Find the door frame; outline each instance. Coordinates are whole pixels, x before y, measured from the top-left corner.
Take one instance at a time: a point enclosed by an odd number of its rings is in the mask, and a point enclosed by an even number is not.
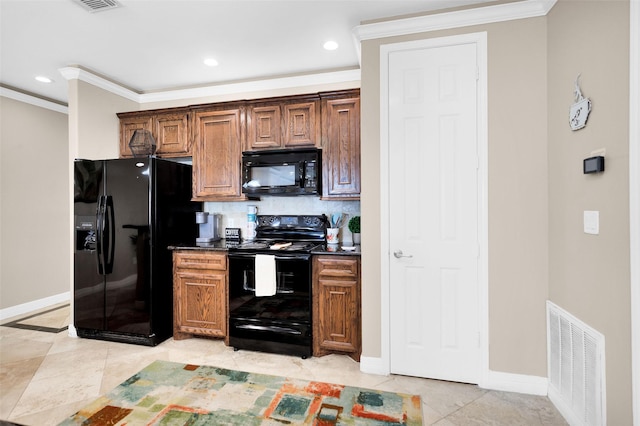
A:
[[[630,259],[637,259],[640,255],[640,138],[640,121],[638,117],[640,110],[640,44],[639,40],[640,30],[640,2],[630,1],[630,77],[629,85],[630,89],[629,122],[629,180],[630,222]],[[640,267],[631,260],[630,265],[631,308],[632,348],[632,400],[633,422],[634,426],[640,426]]]
[[[478,242],[479,246],[478,273],[480,356],[479,386],[487,382],[489,373],[488,340],[488,178],[488,107],[487,84],[487,32],[477,32],[468,34],[380,45],[380,171],[381,259],[381,368],[386,368],[386,375],[391,372],[390,345],[390,252],[390,209],[389,202],[390,180],[390,169],[388,161],[390,149],[389,132],[389,56],[392,52],[408,50],[444,47],[471,44],[476,44],[478,70],[477,115],[478,171]]]

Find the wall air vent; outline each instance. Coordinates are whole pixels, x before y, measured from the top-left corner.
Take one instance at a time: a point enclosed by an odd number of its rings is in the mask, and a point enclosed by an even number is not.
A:
[[[604,336],[569,313],[551,302],[547,300],[548,352],[548,397],[568,422],[571,426],[606,426],[605,367],[605,341]]]
[[[71,0],[75,3],[79,5],[91,13],[103,11],[112,9],[117,8],[121,6],[117,1],[113,0]]]

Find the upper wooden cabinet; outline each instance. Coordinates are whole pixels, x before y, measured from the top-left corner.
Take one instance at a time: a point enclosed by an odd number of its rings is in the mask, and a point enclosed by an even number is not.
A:
[[[274,149],[282,147],[282,117],[281,106],[279,103],[275,104],[270,104],[269,103],[249,103],[247,110],[247,145],[244,150]]]
[[[360,89],[354,89],[313,94],[201,105],[157,110],[122,113],[117,114],[120,119],[120,157],[132,157],[129,142],[134,131],[140,129],[150,130],[157,141],[156,155],[163,157],[193,156],[193,199],[201,201],[233,201],[246,199],[241,192],[241,173],[242,151],[314,147],[322,147],[323,200],[359,200],[360,193]]]
[[[153,132],[153,115],[142,115],[135,113],[131,114],[127,113],[121,113],[117,114],[120,119],[120,140],[119,149],[121,158],[125,158],[134,157],[129,147],[129,143],[133,134],[137,130],[147,130]]]
[[[194,110],[193,115],[193,196],[194,200],[211,201],[226,201],[243,199],[241,192],[241,152],[244,135],[244,104],[228,104],[211,109]]]
[[[322,122],[323,174],[323,198],[348,200],[359,199],[361,186],[360,182],[360,101],[359,90],[346,91],[321,94]]]
[[[247,111],[247,142],[244,150],[253,150],[287,148],[320,146],[320,101],[319,96],[313,96],[278,98],[267,100],[261,100],[248,102]]]
[[[320,133],[321,129],[320,110],[319,106],[320,102],[319,97],[306,100],[296,100],[284,103],[284,120],[285,126],[284,140],[283,144],[285,148],[321,146],[321,138]]]
[[[142,129],[151,131],[156,141],[156,150],[155,154],[160,157],[179,157],[190,156],[189,111],[184,108],[170,109],[172,110],[150,112],[146,111],[141,112],[121,113],[117,114],[120,119],[120,157],[125,158],[134,156],[129,147],[129,142],[135,130]]]
[[[182,112],[158,114],[154,118],[154,134],[157,144],[156,154],[160,156],[172,157],[191,156],[190,144],[189,119],[189,112]]]

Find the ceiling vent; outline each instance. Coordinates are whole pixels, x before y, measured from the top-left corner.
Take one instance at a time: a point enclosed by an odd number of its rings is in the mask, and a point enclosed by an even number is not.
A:
[[[97,12],[108,10],[120,7],[120,5],[117,1],[113,0],[71,0],[78,4],[86,10],[92,13]]]

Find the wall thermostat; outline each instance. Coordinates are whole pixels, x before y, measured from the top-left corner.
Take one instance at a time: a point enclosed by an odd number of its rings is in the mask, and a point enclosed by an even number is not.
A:
[[[588,158],[584,159],[583,164],[583,173],[586,174],[602,172],[605,170],[605,164],[603,156],[595,156]]]

